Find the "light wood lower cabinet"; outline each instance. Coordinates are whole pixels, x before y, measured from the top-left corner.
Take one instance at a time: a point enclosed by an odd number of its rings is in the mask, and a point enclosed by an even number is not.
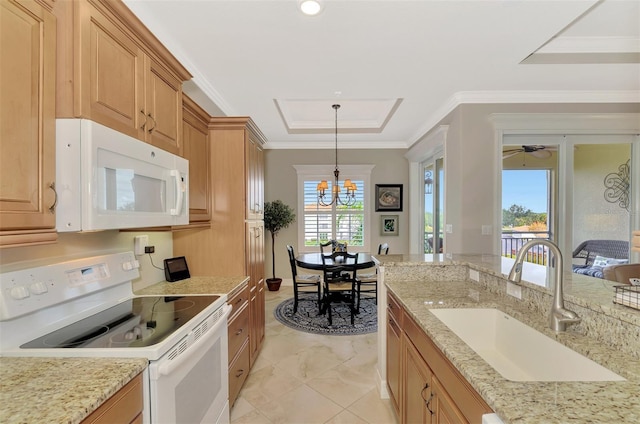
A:
[[[399,415],[401,423],[428,423],[432,424],[459,423],[481,423],[482,415],[493,411],[444,355],[416,322],[398,306],[399,302],[389,293],[387,305],[396,305],[401,311],[394,316],[400,316],[400,348],[402,357],[400,363]],[[397,365],[390,363],[389,352],[390,347],[397,346],[397,334],[393,331],[387,333],[387,354],[388,358],[387,371],[390,391],[394,393],[393,380]]]
[[[229,371],[229,405],[233,405],[250,371],[250,351],[249,344],[250,324],[249,301],[249,286],[245,285],[241,290],[234,294],[228,299],[228,304],[233,307],[228,324],[228,333],[229,345],[228,349]]]
[[[0,247],[11,247],[32,244],[54,243],[57,239],[55,209],[56,198],[55,189],[55,75],[56,53],[56,20],[50,9],[50,3],[26,0],[1,0],[0,5],[0,31],[1,44],[0,74],[3,82],[0,91]]]
[[[403,316],[402,315],[402,310],[393,297],[389,295],[387,305],[387,340],[386,353],[387,381],[392,403],[398,416],[400,410],[398,401],[400,396],[401,376],[402,350],[401,347],[401,336],[402,332],[401,328]]]
[[[143,399],[143,395],[142,374],[139,374],[100,406],[81,422],[84,424],[102,424],[125,423],[142,423]]]

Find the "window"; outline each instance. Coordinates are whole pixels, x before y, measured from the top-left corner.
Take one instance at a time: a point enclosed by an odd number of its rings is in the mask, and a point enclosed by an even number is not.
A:
[[[330,186],[326,193],[331,193],[333,181],[329,180],[333,173],[333,167],[314,165],[295,166],[298,173],[299,200],[298,205],[298,231],[299,239],[298,243],[301,251],[316,251],[319,244],[332,239],[347,243],[350,251],[369,251],[369,232],[370,222],[369,209],[370,174],[372,166],[368,165],[352,166],[341,166],[340,171],[341,175],[352,180],[357,187],[355,204],[351,206],[337,205],[322,206],[317,203],[317,184],[325,178]]]

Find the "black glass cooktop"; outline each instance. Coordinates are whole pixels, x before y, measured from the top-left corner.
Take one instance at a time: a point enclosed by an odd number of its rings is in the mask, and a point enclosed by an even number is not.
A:
[[[125,348],[150,346],[161,342],[218,299],[219,296],[143,296],[130,299],[94,315],[81,320],[24,344],[20,347],[24,349],[41,348]]]

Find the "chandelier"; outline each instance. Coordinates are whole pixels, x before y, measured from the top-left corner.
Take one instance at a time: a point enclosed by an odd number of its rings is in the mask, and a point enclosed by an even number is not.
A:
[[[318,197],[318,204],[322,206],[329,206],[335,203],[336,205],[351,206],[355,204],[356,200],[355,194],[357,187],[355,183],[352,183],[350,179],[346,179],[344,182],[343,187],[346,191],[346,195],[342,199],[340,195],[341,191],[339,181],[338,154],[337,139],[338,141],[338,132],[337,113],[340,106],[338,103],[331,106],[335,111],[335,165],[334,176],[335,178],[332,184],[331,199],[327,202],[326,195],[326,190],[328,190],[328,185],[327,180],[323,180],[317,185]]]

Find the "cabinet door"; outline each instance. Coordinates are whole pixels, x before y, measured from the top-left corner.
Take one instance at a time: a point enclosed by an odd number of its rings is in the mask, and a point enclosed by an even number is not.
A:
[[[247,219],[263,219],[264,187],[264,159],[263,150],[259,143],[250,135],[248,135],[247,144],[246,161],[247,207]]]
[[[182,157],[189,159],[189,191],[190,223],[197,222],[208,222],[211,218],[211,199],[209,163],[210,149],[205,112],[187,97],[183,97],[183,148]]]
[[[433,375],[431,388],[433,396],[431,404],[434,415],[434,424],[452,424],[467,423],[468,421],[447,393],[438,379]]]
[[[399,415],[399,406],[398,402],[400,394],[401,372],[401,331],[396,321],[388,311],[387,330],[386,365],[387,373],[387,381],[392,401],[398,415]]]
[[[150,124],[144,108],[144,87],[145,55],[136,42],[110,20],[88,3],[76,2],[77,24],[80,30],[78,59],[80,84],[78,88],[79,110],[75,111],[76,116],[83,116],[136,138],[143,139],[146,130]]]
[[[251,325],[250,339],[251,359],[252,366],[256,359],[264,339],[265,327],[265,319],[264,268],[264,226],[262,221],[253,221],[247,223],[247,251],[246,255],[247,261],[247,271],[250,277],[249,288],[250,286],[250,303]]]
[[[403,401],[401,418],[401,422],[406,424],[431,423],[433,414],[431,400],[432,393],[431,384],[431,372],[409,339],[403,336],[402,338],[403,350],[404,372],[403,395]]]
[[[56,20],[52,14],[34,1],[1,1],[0,6],[0,81],[0,228],[3,232],[0,245],[16,245],[30,243],[52,242],[56,240],[54,212],[50,208],[55,202],[54,184],[55,176],[55,80]],[[33,231],[27,235],[17,235],[22,230]],[[14,232],[8,235],[5,230]]]
[[[146,97],[144,110],[147,116],[145,141],[162,149],[178,155],[181,155],[182,123],[182,84],[180,80],[173,76],[162,66],[152,59],[147,57],[147,66],[145,86],[146,92]]]

